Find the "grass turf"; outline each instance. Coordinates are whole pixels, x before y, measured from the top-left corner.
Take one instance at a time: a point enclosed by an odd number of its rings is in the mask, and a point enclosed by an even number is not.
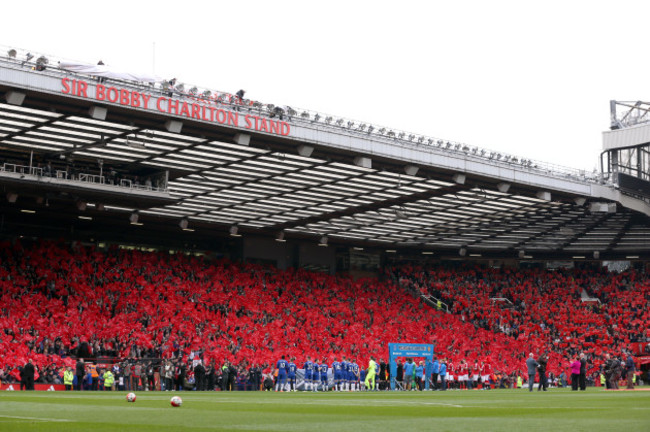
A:
[[[421,392],[323,393],[211,392],[139,392],[137,402],[128,404],[125,400],[126,392],[0,392],[0,431],[178,431],[207,430],[230,431],[415,431],[559,431],[650,431],[650,391],[610,392],[599,389],[589,389],[585,392],[572,392],[566,389],[553,389],[547,392],[530,392],[523,390]],[[183,397],[183,407],[172,408],[168,400],[175,395]]]

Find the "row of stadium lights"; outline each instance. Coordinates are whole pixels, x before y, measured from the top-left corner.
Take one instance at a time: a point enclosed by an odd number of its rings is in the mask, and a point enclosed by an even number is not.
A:
[[[422,136],[418,136],[401,131],[397,133],[384,127],[378,129],[374,126],[360,123],[357,127],[355,121],[347,121],[341,118],[336,120],[331,116],[326,116],[323,121],[327,125],[335,125],[352,131],[365,133],[369,135],[373,133],[393,139],[424,144],[446,150],[451,150],[483,157],[492,160],[501,161],[514,164],[519,164],[525,167],[532,168],[539,168],[532,160],[509,155],[504,155],[498,152],[481,149],[477,147],[471,147],[465,144],[451,142]],[[309,120],[311,116],[309,112],[305,111],[300,114],[301,119]],[[316,112],[313,117],[312,123],[319,122],[322,116]],[[289,116],[298,114],[294,111],[290,111]]]

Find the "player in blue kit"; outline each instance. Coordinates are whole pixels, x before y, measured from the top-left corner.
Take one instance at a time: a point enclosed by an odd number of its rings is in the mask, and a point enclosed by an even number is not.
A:
[[[277,380],[276,384],[275,391],[284,391],[287,381],[287,375],[288,363],[285,359],[284,354],[278,362],[276,366],[278,371]]]
[[[334,378],[334,387],[335,391],[342,391],[341,383],[342,381],[342,370],[341,365],[342,364],[337,361],[332,362],[332,367]]]
[[[296,391],[295,385],[296,381],[296,375],[297,367],[295,363],[295,358],[292,357],[288,365],[287,375],[288,381],[289,391]]]
[[[347,383],[348,375],[348,368],[349,366],[346,357],[342,357],[341,366],[341,391],[345,391],[348,386],[348,381]]]
[[[353,366],[354,368],[354,362],[351,358],[348,363],[347,380],[347,390],[349,391],[353,391],[355,386],[355,376]]]
[[[318,387],[320,380],[320,368],[319,361],[318,359],[314,359],[313,365],[312,380],[312,390],[317,392],[318,391]]]
[[[328,366],[325,360],[324,358],[320,366],[320,370],[321,386],[323,391],[329,391],[328,380]]]
[[[352,361],[352,362],[348,369],[351,370],[351,375],[352,379],[351,384],[351,390],[354,391],[358,391],[359,389],[359,367],[356,361]]]
[[[312,390],[313,368],[314,370],[313,364],[310,357],[308,355],[306,361],[304,364],[304,371],[305,379],[304,377],[305,385],[305,391],[307,391]]]

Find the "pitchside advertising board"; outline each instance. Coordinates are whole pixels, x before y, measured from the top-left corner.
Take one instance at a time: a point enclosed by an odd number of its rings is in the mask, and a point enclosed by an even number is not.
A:
[[[256,115],[233,111],[206,100],[197,98],[186,100],[160,95],[155,95],[134,90],[94,83],[90,84],[84,80],[71,79],[66,77],[61,80],[63,94],[94,100],[103,103],[118,104],[123,106],[157,112],[231,127],[240,128],[282,136],[288,136],[291,130],[290,125],[286,122]]]
[[[61,384],[38,384],[38,383],[34,385],[34,390],[39,391],[65,391],[65,386]],[[10,384],[0,384],[0,390],[5,391],[20,391],[20,383],[14,383]]]

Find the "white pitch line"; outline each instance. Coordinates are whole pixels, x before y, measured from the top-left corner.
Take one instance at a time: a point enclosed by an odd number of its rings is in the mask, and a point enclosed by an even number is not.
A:
[[[349,400],[315,399],[288,399],[283,402],[290,405],[319,405],[342,406],[348,406],[352,405],[357,406],[367,406],[369,401],[361,399]],[[435,405],[462,408],[467,407],[464,405],[438,402],[403,400],[388,400],[373,400],[371,404],[378,405],[405,405],[409,406],[430,405]],[[242,402],[238,399],[223,398],[221,399],[210,399],[209,401],[220,402]],[[277,404],[278,400],[275,399],[271,400],[256,401],[257,404]],[[201,401],[208,401],[207,399],[201,399]]]
[[[7,418],[25,420],[47,421],[48,422],[68,422],[72,420],[65,419],[45,418],[18,416],[4,415],[0,414],[0,418]]]

